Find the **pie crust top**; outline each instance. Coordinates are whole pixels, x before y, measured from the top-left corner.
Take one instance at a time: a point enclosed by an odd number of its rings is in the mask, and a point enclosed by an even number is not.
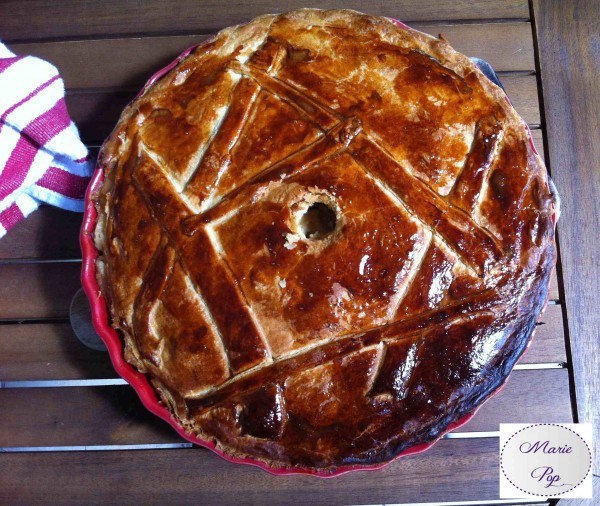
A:
[[[532,149],[526,126],[499,90],[472,63],[442,40],[400,26],[393,21],[346,10],[301,10],[282,15],[268,15],[226,30],[197,48],[129,105],[102,149],[98,164],[106,178],[94,198],[98,211],[95,239],[98,250],[97,276],[114,325],[124,339],[126,359],[148,377],[180,426],[233,457],[250,457],[274,468],[332,470],[342,466],[385,462],[413,445],[434,440],[451,424],[472,411],[502,384],[527,344],[547,297],[549,277],[555,262],[553,202],[544,165]]]

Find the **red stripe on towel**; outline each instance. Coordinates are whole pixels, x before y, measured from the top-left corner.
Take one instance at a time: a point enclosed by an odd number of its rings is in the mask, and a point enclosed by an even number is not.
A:
[[[1,73],[18,61],[24,58],[24,56],[17,56],[13,57],[5,58],[0,59],[0,73]]]
[[[20,187],[24,181],[35,157],[38,152],[38,148],[26,137],[21,136],[10,156],[0,176],[0,200],[2,200]]]
[[[84,197],[86,188],[90,178],[86,177],[77,176],[57,167],[50,167],[41,179],[36,184],[41,187],[45,188],[73,199],[81,199]]]
[[[52,108],[42,114],[23,129],[23,134],[35,140],[40,146],[44,145],[59,133],[70,125],[70,118],[68,114],[64,98],[60,98]]]
[[[0,223],[7,231],[15,225],[24,218],[24,216],[16,203],[13,203],[5,210],[0,214]]]

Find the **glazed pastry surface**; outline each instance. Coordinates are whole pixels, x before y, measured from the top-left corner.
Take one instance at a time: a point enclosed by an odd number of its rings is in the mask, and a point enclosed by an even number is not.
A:
[[[525,125],[497,88],[466,58],[441,40],[399,26],[390,21],[349,11],[302,10],[282,15],[261,17],[244,26],[228,28],[190,54],[126,108],[98,158],[106,178],[95,199],[99,217],[94,239],[100,252],[97,275],[114,324],[124,338],[126,359],[147,376],[183,428],[231,455],[262,461],[273,467],[333,470],[343,465],[383,463],[413,445],[434,440],[452,423],[477,407],[502,384],[526,346],[547,298],[549,277],[555,262],[553,204],[543,163],[532,149]]]

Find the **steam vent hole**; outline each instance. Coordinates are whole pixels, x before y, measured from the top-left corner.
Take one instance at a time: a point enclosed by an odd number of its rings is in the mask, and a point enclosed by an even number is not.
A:
[[[321,202],[316,202],[311,205],[302,216],[299,222],[300,230],[307,239],[321,239],[329,235],[335,230],[336,224],[336,213],[331,207]]]

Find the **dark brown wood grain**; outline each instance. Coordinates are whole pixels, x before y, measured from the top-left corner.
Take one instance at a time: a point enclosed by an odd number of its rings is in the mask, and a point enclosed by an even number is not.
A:
[[[16,324],[0,326],[0,381],[37,380],[61,380],[84,379],[117,378],[107,353],[89,349],[78,340],[69,323],[37,323],[33,324]]]
[[[600,79],[600,51],[597,35],[600,31],[600,11],[596,0],[577,1],[533,0],[539,51],[539,60],[543,89],[550,169],[563,199],[563,211],[559,232],[564,288],[579,421],[593,423],[596,441],[600,440],[600,355],[599,351],[600,315],[598,308],[598,294],[600,286],[600,263],[597,252],[600,233],[600,95],[597,90]],[[600,474],[600,445],[595,446],[595,474]]]
[[[0,319],[22,319],[63,318],[67,317],[71,298],[81,286],[80,280],[81,262],[52,262],[50,263],[32,263],[0,264]]]
[[[39,43],[17,43],[9,46],[16,54],[30,54],[46,59],[58,67],[68,89],[109,87],[114,88],[138,88],[155,72],[170,62],[185,49],[206,40],[207,35],[185,35],[181,36],[162,36],[143,38],[125,38]],[[434,35],[442,34],[455,48],[469,56],[477,56],[486,60],[498,71],[533,71],[535,67],[531,26],[529,22],[514,22],[489,24],[456,24],[440,25],[412,24],[413,27]]]
[[[125,386],[29,388],[25,390],[16,388],[0,389],[0,404],[3,408],[0,412],[0,446],[51,446],[129,444],[150,444],[182,441],[176,432],[144,408],[131,387]],[[546,369],[542,370],[519,370],[513,372],[504,388],[483,405],[469,423],[460,428],[455,432],[499,431],[499,423],[547,422],[572,422],[569,400],[568,372],[563,369]]]
[[[20,389],[16,388],[0,389],[0,404],[3,408],[0,412],[0,447],[13,446],[113,445],[120,444],[170,443],[184,441],[169,425],[145,409],[131,386],[119,386],[91,387],[60,387]]]
[[[82,140],[87,143],[101,143],[110,133],[115,126],[125,106],[137,96],[138,90],[100,90],[78,90],[68,93],[66,97],[67,106],[72,119],[78,126]]]
[[[370,504],[447,501],[490,500],[498,498],[498,438],[485,438],[466,440],[442,440],[426,453],[402,458],[379,471],[351,473],[329,480],[305,476],[273,476],[257,468],[230,464],[205,449],[163,450],[159,451],[43,453],[33,454],[0,454],[0,487],[5,502],[26,504],[49,502],[56,504],[168,504],[174,501],[178,504],[244,505],[249,504],[329,505],[334,504]],[[24,476],[36,477],[25,481]]]
[[[82,214],[63,210],[55,207],[44,205],[10,230],[5,240],[0,240],[0,260],[17,259],[54,259],[81,258],[81,253],[78,238],[82,220]]]
[[[464,0],[405,0],[400,3],[393,0],[385,0],[368,4],[355,0],[326,0],[318,2],[309,2],[297,0],[261,0],[250,2],[239,0],[220,1],[216,0],[202,1],[186,0],[178,2],[175,14],[173,4],[167,0],[153,0],[144,2],[143,6],[135,0],[112,0],[101,2],[85,2],[70,0],[57,2],[9,0],[0,3],[0,17],[3,21],[3,38],[7,40],[102,36],[120,34],[148,34],[186,32],[207,33],[216,31],[227,26],[246,22],[258,15],[283,12],[304,7],[357,9],[373,15],[394,17],[406,21],[435,21],[491,19],[529,19],[529,12],[527,0],[504,0],[498,3],[491,3],[485,0],[470,1]],[[44,15],[31,16],[37,11]]]
[[[561,305],[555,304],[549,304],[542,315],[540,325],[537,326],[531,344],[519,361],[519,364],[559,363],[567,362],[565,346],[563,314]]]
[[[536,79],[536,75],[521,75],[501,74],[499,77],[510,100],[517,113],[532,127],[537,127],[540,123],[540,115],[538,93]]]

